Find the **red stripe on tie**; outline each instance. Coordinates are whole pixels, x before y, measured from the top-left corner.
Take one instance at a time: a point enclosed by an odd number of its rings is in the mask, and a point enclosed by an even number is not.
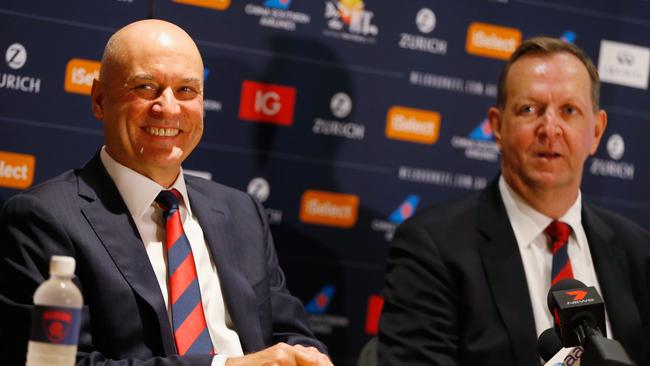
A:
[[[175,243],[176,243],[183,233],[182,223],[180,225],[180,214],[177,210],[168,220],[166,224],[165,231],[166,229],[165,245],[168,252]]]
[[[562,249],[568,242],[555,241],[553,244],[553,250],[552,248],[553,254],[557,253],[558,250]]]
[[[189,286],[197,277],[195,266],[192,253],[190,253],[171,276],[169,281],[170,285],[171,303],[175,304]]]
[[[184,355],[191,347],[196,339],[206,327],[206,323],[203,312],[202,304],[198,303],[181,325],[175,332],[178,351],[180,355]]]

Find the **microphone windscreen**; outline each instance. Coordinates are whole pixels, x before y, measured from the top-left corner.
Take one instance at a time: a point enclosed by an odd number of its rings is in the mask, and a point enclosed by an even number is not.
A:
[[[539,356],[546,362],[559,352],[563,347],[563,346],[554,328],[549,328],[540,334],[537,344],[537,348]]]

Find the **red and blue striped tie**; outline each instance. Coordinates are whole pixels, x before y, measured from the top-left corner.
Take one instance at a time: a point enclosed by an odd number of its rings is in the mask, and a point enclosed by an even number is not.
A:
[[[568,255],[568,241],[572,228],[567,224],[560,221],[554,220],[544,231],[549,237],[548,245],[553,254],[551,277],[551,286],[563,279],[570,279],[574,278],[570,259]]]
[[[176,189],[161,191],[155,200],[163,210],[163,217],[166,235],[165,242],[168,264],[167,269],[169,282],[169,301],[171,305],[174,334],[178,355],[195,354],[213,354],[213,348],[207,327],[194,260],[189,242],[183,230],[179,208],[180,193]]]

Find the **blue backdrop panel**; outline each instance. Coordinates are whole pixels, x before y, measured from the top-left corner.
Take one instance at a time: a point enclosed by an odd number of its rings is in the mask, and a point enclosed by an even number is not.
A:
[[[71,59],[99,61],[105,41],[118,28],[134,20],[154,17],[178,23],[195,38],[205,62],[205,132],[202,142],[184,167],[251,193],[266,206],[279,255],[291,290],[304,302],[317,335],[327,343],[336,365],[354,365],[360,348],[372,335],[365,332],[368,298],[381,292],[385,259],[392,231],[403,219],[421,208],[470,193],[485,186],[498,172],[498,154],[485,118],[487,109],[495,102],[497,80],[504,59],[477,55],[466,48],[472,24],[496,26],[526,38],[540,34],[561,37],[582,47],[602,71],[601,106],[608,111],[608,127],[597,153],[585,163],[583,195],[650,228],[649,148],[650,94],[647,89],[650,58],[650,4],[646,1],[472,0],[348,1],[362,10],[349,26],[336,10],[345,1],[325,0],[238,0],[221,10],[166,0],[72,0],[64,2],[4,0],[0,6],[0,100],[0,161],[6,152],[35,156],[34,184],[84,163],[102,146],[102,123],[92,118],[89,96],[65,91],[66,68]],[[293,119],[284,125],[240,119],[240,111],[253,108],[240,101],[245,81],[294,88]],[[358,198],[357,214],[342,225],[302,220],[304,193],[310,191],[349,195]],[[387,135],[387,117],[397,106],[439,116],[437,138],[427,143]],[[18,188],[0,187],[0,204],[17,192]],[[291,108],[291,102],[281,99],[282,108]]]

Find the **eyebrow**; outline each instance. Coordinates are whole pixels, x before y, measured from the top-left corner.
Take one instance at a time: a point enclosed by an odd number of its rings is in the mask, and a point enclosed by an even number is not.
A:
[[[127,79],[127,83],[132,81],[135,80],[155,80],[154,76],[150,74],[147,74],[143,73],[141,74],[136,74],[131,76]],[[191,77],[187,77],[182,79],[183,84],[184,83],[201,83],[201,81],[199,78]]]
[[[154,79],[153,75],[149,74],[145,74],[144,73],[140,74],[137,74],[129,76],[126,81],[128,83],[134,80],[154,80]]]

